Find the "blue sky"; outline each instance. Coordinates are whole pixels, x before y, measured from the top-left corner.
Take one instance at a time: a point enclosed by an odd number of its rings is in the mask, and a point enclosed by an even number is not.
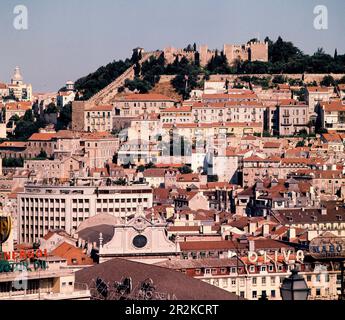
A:
[[[115,59],[130,57],[132,48],[142,45],[147,51],[170,46],[183,47],[189,43],[208,44],[210,48],[222,48],[223,43],[243,43],[254,37],[264,39],[266,35],[275,40],[280,35],[286,40],[290,40],[306,53],[313,53],[318,47],[322,47],[332,55],[336,47],[339,54],[345,53],[345,18],[345,1],[340,0],[156,0],[5,0],[0,0],[0,81],[8,82],[15,66],[21,67],[25,81],[32,83],[35,91],[53,91],[59,89],[68,80],[74,80]],[[18,3],[28,7],[29,29],[25,31],[15,30],[13,26],[13,9]],[[316,30],[313,26],[314,17],[313,8],[319,4],[327,5],[329,17],[328,30]]]

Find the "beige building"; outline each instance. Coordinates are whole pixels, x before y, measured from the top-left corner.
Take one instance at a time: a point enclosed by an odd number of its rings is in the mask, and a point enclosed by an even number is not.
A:
[[[5,116],[4,123],[8,124],[12,117],[16,116],[20,118],[24,116],[26,112],[27,111],[32,109],[32,103],[29,101],[23,101],[21,102],[9,102],[5,104]],[[15,128],[15,123],[11,123],[13,124],[8,128],[7,129],[8,132],[12,132]]]
[[[24,160],[24,167],[29,170],[35,172],[37,177],[41,179],[48,179],[53,178],[62,179],[66,179],[66,180],[70,179],[73,173],[80,170],[82,166],[82,162],[72,157],[66,158],[59,160],[60,159],[52,160]]]
[[[145,113],[151,114],[152,113],[160,113],[160,111],[165,109],[174,107],[174,106],[177,101],[173,99],[163,95],[159,94],[131,94],[125,96],[121,98],[116,99],[114,103],[115,109],[115,115],[122,117],[129,118],[133,117],[134,118],[139,116]]]
[[[329,102],[331,98],[334,94],[334,89],[333,87],[327,88],[329,87],[307,87],[306,90],[306,95],[305,97],[307,102],[309,106],[309,114],[313,114],[315,112],[315,108],[320,102],[320,104],[324,102]]]
[[[84,112],[84,121],[85,125],[84,127],[84,131],[93,132],[111,132],[113,128],[114,108],[111,104],[106,106],[95,106],[91,108]]]
[[[343,101],[337,100],[339,101],[324,102],[320,103],[320,107],[319,111],[321,120],[321,124],[323,128],[327,129],[329,131],[344,131],[345,129],[345,101]]]
[[[83,160],[86,167],[93,168],[97,168],[104,167],[105,164],[112,161],[114,155],[119,149],[119,139],[112,135],[107,132],[99,132],[97,133],[86,133],[82,134],[82,139],[80,143],[81,150],[83,153]]]
[[[174,107],[161,110],[160,114],[160,118],[162,123],[173,123],[171,124],[180,123],[191,123],[193,120],[192,114],[192,110],[190,106],[184,106],[180,107]]]
[[[283,136],[288,135],[293,135],[299,133],[299,131],[304,130],[309,131],[308,122],[309,124],[309,116],[308,109],[309,109],[308,105],[296,102],[292,104],[283,104],[278,106],[279,122],[279,135]]]

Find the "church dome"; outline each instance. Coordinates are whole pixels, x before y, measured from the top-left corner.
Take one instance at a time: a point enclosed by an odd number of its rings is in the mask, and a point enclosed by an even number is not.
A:
[[[23,78],[20,72],[20,68],[17,66],[15,69],[14,74],[12,78],[12,81],[23,81]]]

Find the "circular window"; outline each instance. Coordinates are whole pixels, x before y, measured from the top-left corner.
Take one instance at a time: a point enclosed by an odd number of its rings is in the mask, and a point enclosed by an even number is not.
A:
[[[146,246],[147,242],[147,238],[145,236],[141,235],[136,235],[138,236],[134,237],[133,241],[133,245],[137,248],[144,248]]]

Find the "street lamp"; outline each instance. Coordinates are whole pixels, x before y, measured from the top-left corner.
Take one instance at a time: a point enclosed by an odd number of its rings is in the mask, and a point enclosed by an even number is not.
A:
[[[289,277],[284,279],[282,285],[280,289],[282,300],[307,300],[310,292],[310,290],[307,285],[306,280],[305,282],[304,277],[298,274],[298,270],[295,269],[291,271],[292,273]]]

